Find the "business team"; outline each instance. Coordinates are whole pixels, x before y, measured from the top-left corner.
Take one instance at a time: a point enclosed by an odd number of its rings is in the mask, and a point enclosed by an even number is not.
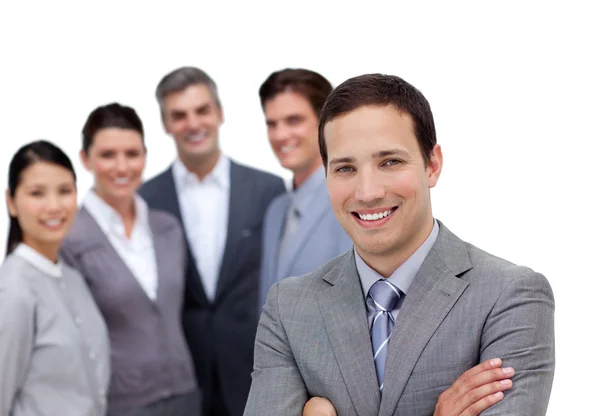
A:
[[[17,364],[1,364],[0,411],[10,414],[69,414],[122,416],[303,414],[308,415],[390,415],[529,414],[544,415],[554,370],[553,297],[544,276],[493,257],[460,240],[432,215],[428,189],[436,185],[443,163],[428,102],[417,89],[395,76],[371,75],[350,79],[335,89],[324,76],[306,69],[286,69],[272,73],[258,89],[270,145],[281,166],[293,173],[292,189],[287,191],[280,177],[236,163],[221,151],[219,132],[225,116],[215,81],[196,67],[181,67],[162,77],[155,91],[164,129],[174,140],[178,157],[165,171],[141,185],[147,152],[142,123],[134,109],[115,103],[96,108],[85,121],[80,159],[95,181],[76,213],[75,173],[67,156],[49,142],[35,142],[21,149],[13,159],[6,198],[11,217],[10,252],[0,271],[0,357]],[[50,366],[22,347],[44,342],[47,331],[59,331],[63,341],[44,354],[55,356]],[[62,360],[79,344],[83,365],[61,374]],[[68,281],[69,291],[40,298],[39,286]],[[39,302],[57,328],[36,325]],[[75,398],[71,407],[57,397],[45,403],[41,396],[68,394]],[[49,174],[39,169],[55,169],[63,182],[49,182]],[[17,322],[8,321],[5,313],[24,311]],[[40,362],[39,366],[18,366],[18,362]]]

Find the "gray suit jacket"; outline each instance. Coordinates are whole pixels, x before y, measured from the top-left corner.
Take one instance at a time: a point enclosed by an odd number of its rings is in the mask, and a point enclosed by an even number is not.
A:
[[[191,355],[184,337],[180,316],[183,303],[187,253],[183,231],[177,219],[169,214],[152,209],[148,211],[148,219],[153,238],[158,276],[157,298],[154,302],[147,295],[100,227],[85,208],[81,208],[71,229],[61,248],[61,257],[82,274],[106,322],[111,340],[111,379],[108,397],[109,411],[133,409],[147,405],[170,396],[188,393],[197,388]]]
[[[432,415],[439,395],[465,371],[486,359],[501,357],[505,366],[515,367],[514,386],[506,392],[505,398],[482,414],[487,416],[496,415],[540,416],[545,414],[553,380],[554,366],[554,301],[552,291],[545,277],[527,268],[511,264],[462,241],[440,223],[439,236],[415,278],[400,309],[388,348],[384,389],[380,396],[372,355],[365,303],[352,251],[324,265],[314,272],[296,279],[284,279],[271,289],[260,321],[255,348],[255,371],[245,415],[300,415],[304,404],[313,395],[330,399],[340,416]]]
[[[279,251],[281,236],[285,227],[286,214],[291,202],[290,193],[282,194],[272,201],[266,213],[264,222],[259,301],[260,308],[264,305],[268,292],[272,285],[288,276],[299,276],[312,271],[324,263],[346,252],[352,248],[352,242],[335,217],[330,204],[327,188],[323,186],[315,197],[311,211],[311,215],[304,215],[301,219],[296,232],[291,238],[288,249],[284,254]],[[278,274],[278,262],[283,262],[283,274]]]

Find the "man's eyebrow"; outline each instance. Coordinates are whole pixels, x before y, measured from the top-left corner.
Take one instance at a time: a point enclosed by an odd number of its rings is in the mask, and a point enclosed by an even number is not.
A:
[[[339,157],[341,158],[336,158],[332,159],[329,161],[329,165],[332,165],[344,163],[351,163],[355,161],[355,158],[351,157]]]
[[[406,158],[410,156],[408,152],[404,150],[400,149],[390,149],[388,150],[384,150],[373,153],[372,156],[374,158],[382,158],[390,156],[400,156]]]

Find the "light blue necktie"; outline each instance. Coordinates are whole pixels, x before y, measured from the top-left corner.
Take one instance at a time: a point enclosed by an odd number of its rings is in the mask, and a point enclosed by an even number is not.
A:
[[[288,255],[287,250],[290,244],[293,240],[293,236],[297,230],[299,225],[300,215],[298,210],[292,202],[288,208],[284,227],[284,231],[280,241],[278,257],[278,265],[277,272],[278,280],[287,277],[284,274],[289,263],[289,261],[284,262]]]
[[[379,280],[370,287],[369,295],[374,302],[375,308],[375,314],[371,328],[371,334],[373,353],[380,392],[383,388],[385,363],[386,361],[388,344],[395,321],[392,314],[393,310],[401,299],[402,292],[392,284],[386,280]]]

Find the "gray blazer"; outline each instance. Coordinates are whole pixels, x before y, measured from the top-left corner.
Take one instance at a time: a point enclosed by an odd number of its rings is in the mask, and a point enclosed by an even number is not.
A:
[[[158,275],[158,288],[156,302],[149,298],[94,219],[85,208],[81,208],[75,221],[61,249],[62,258],[83,275],[106,322],[110,334],[112,371],[108,398],[109,410],[124,410],[137,408],[165,398],[191,392],[197,387],[191,357],[183,335],[181,323],[185,273],[187,265],[187,254],[183,232],[177,219],[166,213],[149,209],[148,218],[154,242]]]
[[[555,364],[554,341],[554,302],[552,290],[545,277],[529,269],[495,257],[459,239],[440,223],[439,236],[415,278],[399,312],[389,345],[385,372],[386,382],[381,396],[378,389],[367,320],[367,313],[353,251],[326,264],[314,272],[296,279],[284,279],[272,288],[260,320],[255,349],[255,367],[250,395],[245,412],[247,416],[269,414],[301,415],[304,403],[312,396],[328,397],[341,416],[432,415],[439,395],[465,371],[484,360],[499,357],[516,371],[513,388],[507,391],[504,399],[483,413],[487,416],[498,415],[540,416],[545,414],[552,384]]]
[[[302,216],[296,232],[291,238],[290,248],[281,258],[279,250],[281,237],[285,226],[286,214],[292,201],[289,193],[283,194],[274,199],[270,205],[265,215],[263,234],[263,246],[259,294],[259,305],[261,309],[267,298],[267,294],[272,285],[288,276],[299,276],[312,271],[324,263],[346,252],[352,248],[352,242],[337,220],[331,208],[327,187],[322,186],[315,197],[314,204],[311,209],[311,215]],[[278,274],[278,262],[283,262],[283,274]]]

